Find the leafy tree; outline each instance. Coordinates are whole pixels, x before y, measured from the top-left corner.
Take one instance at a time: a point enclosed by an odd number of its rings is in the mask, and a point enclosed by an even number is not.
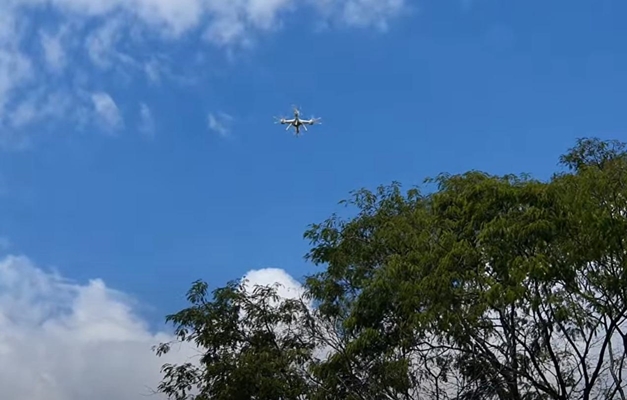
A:
[[[167,316],[167,321],[172,322],[176,325],[175,333],[179,340],[191,342],[205,350],[197,366],[190,362],[179,366],[165,364],[163,368],[164,378],[158,389],[173,398],[179,400],[188,398],[209,399],[299,399],[309,391],[309,382],[304,365],[312,358],[313,342],[300,332],[308,325],[306,304],[298,300],[282,300],[277,295],[275,287],[256,286],[252,291],[247,290],[246,282],[231,282],[225,287],[214,290],[212,302],[208,300],[207,283],[198,280],[187,293],[190,307],[175,314]],[[170,351],[170,342],[157,346],[157,355]]]
[[[358,211],[348,221],[335,215],[304,233],[313,245],[306,258],[327,268],[306,278],[306,298],[279,301],[271,287],[251,291],[235,284],[216,291],[211,302],[206,297],[206,285],[197,282],[190,292],[191,307],[167,318],[177,325],[177,333],[182,340],[194,340],[205,352],[199,366],[167,366],[160,390],[181,400],[194,384],[202,399],[491,399],[625,399],[624,373],[627,354],[627,281],[625,243],[627,200],[627,153],[622,143],[583,138],[559,160],[566,169],[544,183],[524,175],[495,176],[474,170],[460,175],[441,175],[429,181],[436,189],[426,194],[415,188],[403,193],[398,183],[372,191],[357,190],[345,204]]]

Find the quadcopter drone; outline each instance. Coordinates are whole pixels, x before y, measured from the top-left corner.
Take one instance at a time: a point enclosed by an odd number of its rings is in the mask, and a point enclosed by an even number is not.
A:
[[[294,127],[295,131],[295,136],[299,136],[301,127],[307,131],[306,125],[313,125],[316,123],[320,123],[320,118],[302,119],[300,117],[300,112],[297,107],[293,106],[294,118],[290,119],[282,118],[276,118],[278,123],[282,124],[287,124],[286,131],[291,127]]]

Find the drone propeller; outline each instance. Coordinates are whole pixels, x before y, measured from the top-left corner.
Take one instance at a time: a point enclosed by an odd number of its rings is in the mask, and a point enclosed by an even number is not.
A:
[[[302,115],[302,111],[300,106],[292,105],[292,109],[294,112],[298,112],[299,115]]]

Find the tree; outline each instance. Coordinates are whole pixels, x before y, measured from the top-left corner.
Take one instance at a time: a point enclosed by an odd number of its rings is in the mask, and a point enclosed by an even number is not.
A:
[[[178,366],[166,364],[163,368],[164,378],[158,389],[173,398],[179,400],[190,398],[205,399],[298,399],[309,392],[309,384],[304,367],[305,363],[312,358],[313,342],[301,334],[302,327],[307,325],[307,306],[300,300],[281,300],[277,295],[275,287],[256,287],[250,292],[246,286],[246,282],[231,282],[225,287],[214,290],[212,302],[208,300],[208,284],[197,280],[188,293],[187,299],[192,304],[189,308],[168,316],[166,320],[176,325],[175,333],[179,340],[193,342],[204,351],[197,365],[189,363]],[[170,351],[171,343],[165,343],[157,346],[157,355]]]
[[[272,310],[264,305],[276,294],[267,288],[251,293],[231,286],[216,292],[211,302],[202,295],[202,307],[192,298],[193,307],[171,317],[182,340],[193,338],[206,352],[201,364],[202,375],[169,366],[160,389],[171,395],[189,375],[206,398],[345,399],[626,399],[624,381],[627,335],[627,281],[625,245],[627,198],[627,153],[622,143],[583,138],[559,160],[567,168],[544,183],[524,175],[495,176],[474,170],[460,175],[441,175],[426,182],[436,185],[433,191],[426,194],[415,188],[403,193],[398,183],[372,191],[357,190],[345,204],[357,210],[355,217],[345,220],[334,215],[322,223],[313,225],[304,235],[313,245],[306,258],[326,269],[306,278],[306,299],[285,300]],[[246,319],[236,318],[241,309],[246,309]]]

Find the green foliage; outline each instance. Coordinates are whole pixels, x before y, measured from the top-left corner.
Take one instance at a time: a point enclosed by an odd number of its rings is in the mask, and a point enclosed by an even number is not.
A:
[[[302,340],[301,334],[294,326],[306,326],[307,309],[303,302],[296,300],[279,301],[275,287],[255,287],[252,292],[245,291],[244,283],[231,282],[226,287],[214,290],[212,302],[207,299],[207,283],[197,281],[189,291],[187,298],[192,306],[168,317],[167,321],[175,324],[175,333],[179,340],[191,342],[206,351],[200,359],[200,366],[195,366],[190,363],[180,366],[164,365],[165,377],[158,389],[176,399],[186,399],[193,390],[197,399],[299,399],[304,393],[308,393],[308,383],[302,372],[303,365],[310,359],[313,346]],[[157,350],[158,355],[170,351],[170,344],[161,344]]]
[[[398,182],[373,191],[358,190],[343,204],[356,210],[355,216],[345,221],[335,215],[321,223],[312,225],[305,235],[312,245],[306,259],[326,269],[306,278],[307,300],[285,300],[278,306],[270,306],[270,300],[279,301],[271,287],[245,291],[241,284],[230,283],[207,300],[206,285],[197,281],[187,297],[193,306],[170,317],[181,340],[194,341],[205,352],[199,365],[167,366],[160,390],[180,400],[195,386],[202,399],[413,399],[602,399],[623,398],[627,335],[627,283],[625,237],[627,230],[627,153],[622,143],[583,138],[559,160],[568,169],[544,183],[524,175],[496,176],[476,171],[455,175],[443,174],[426,181],[435,185],[437,190],[426,194],[415,188],[403,193]]]

